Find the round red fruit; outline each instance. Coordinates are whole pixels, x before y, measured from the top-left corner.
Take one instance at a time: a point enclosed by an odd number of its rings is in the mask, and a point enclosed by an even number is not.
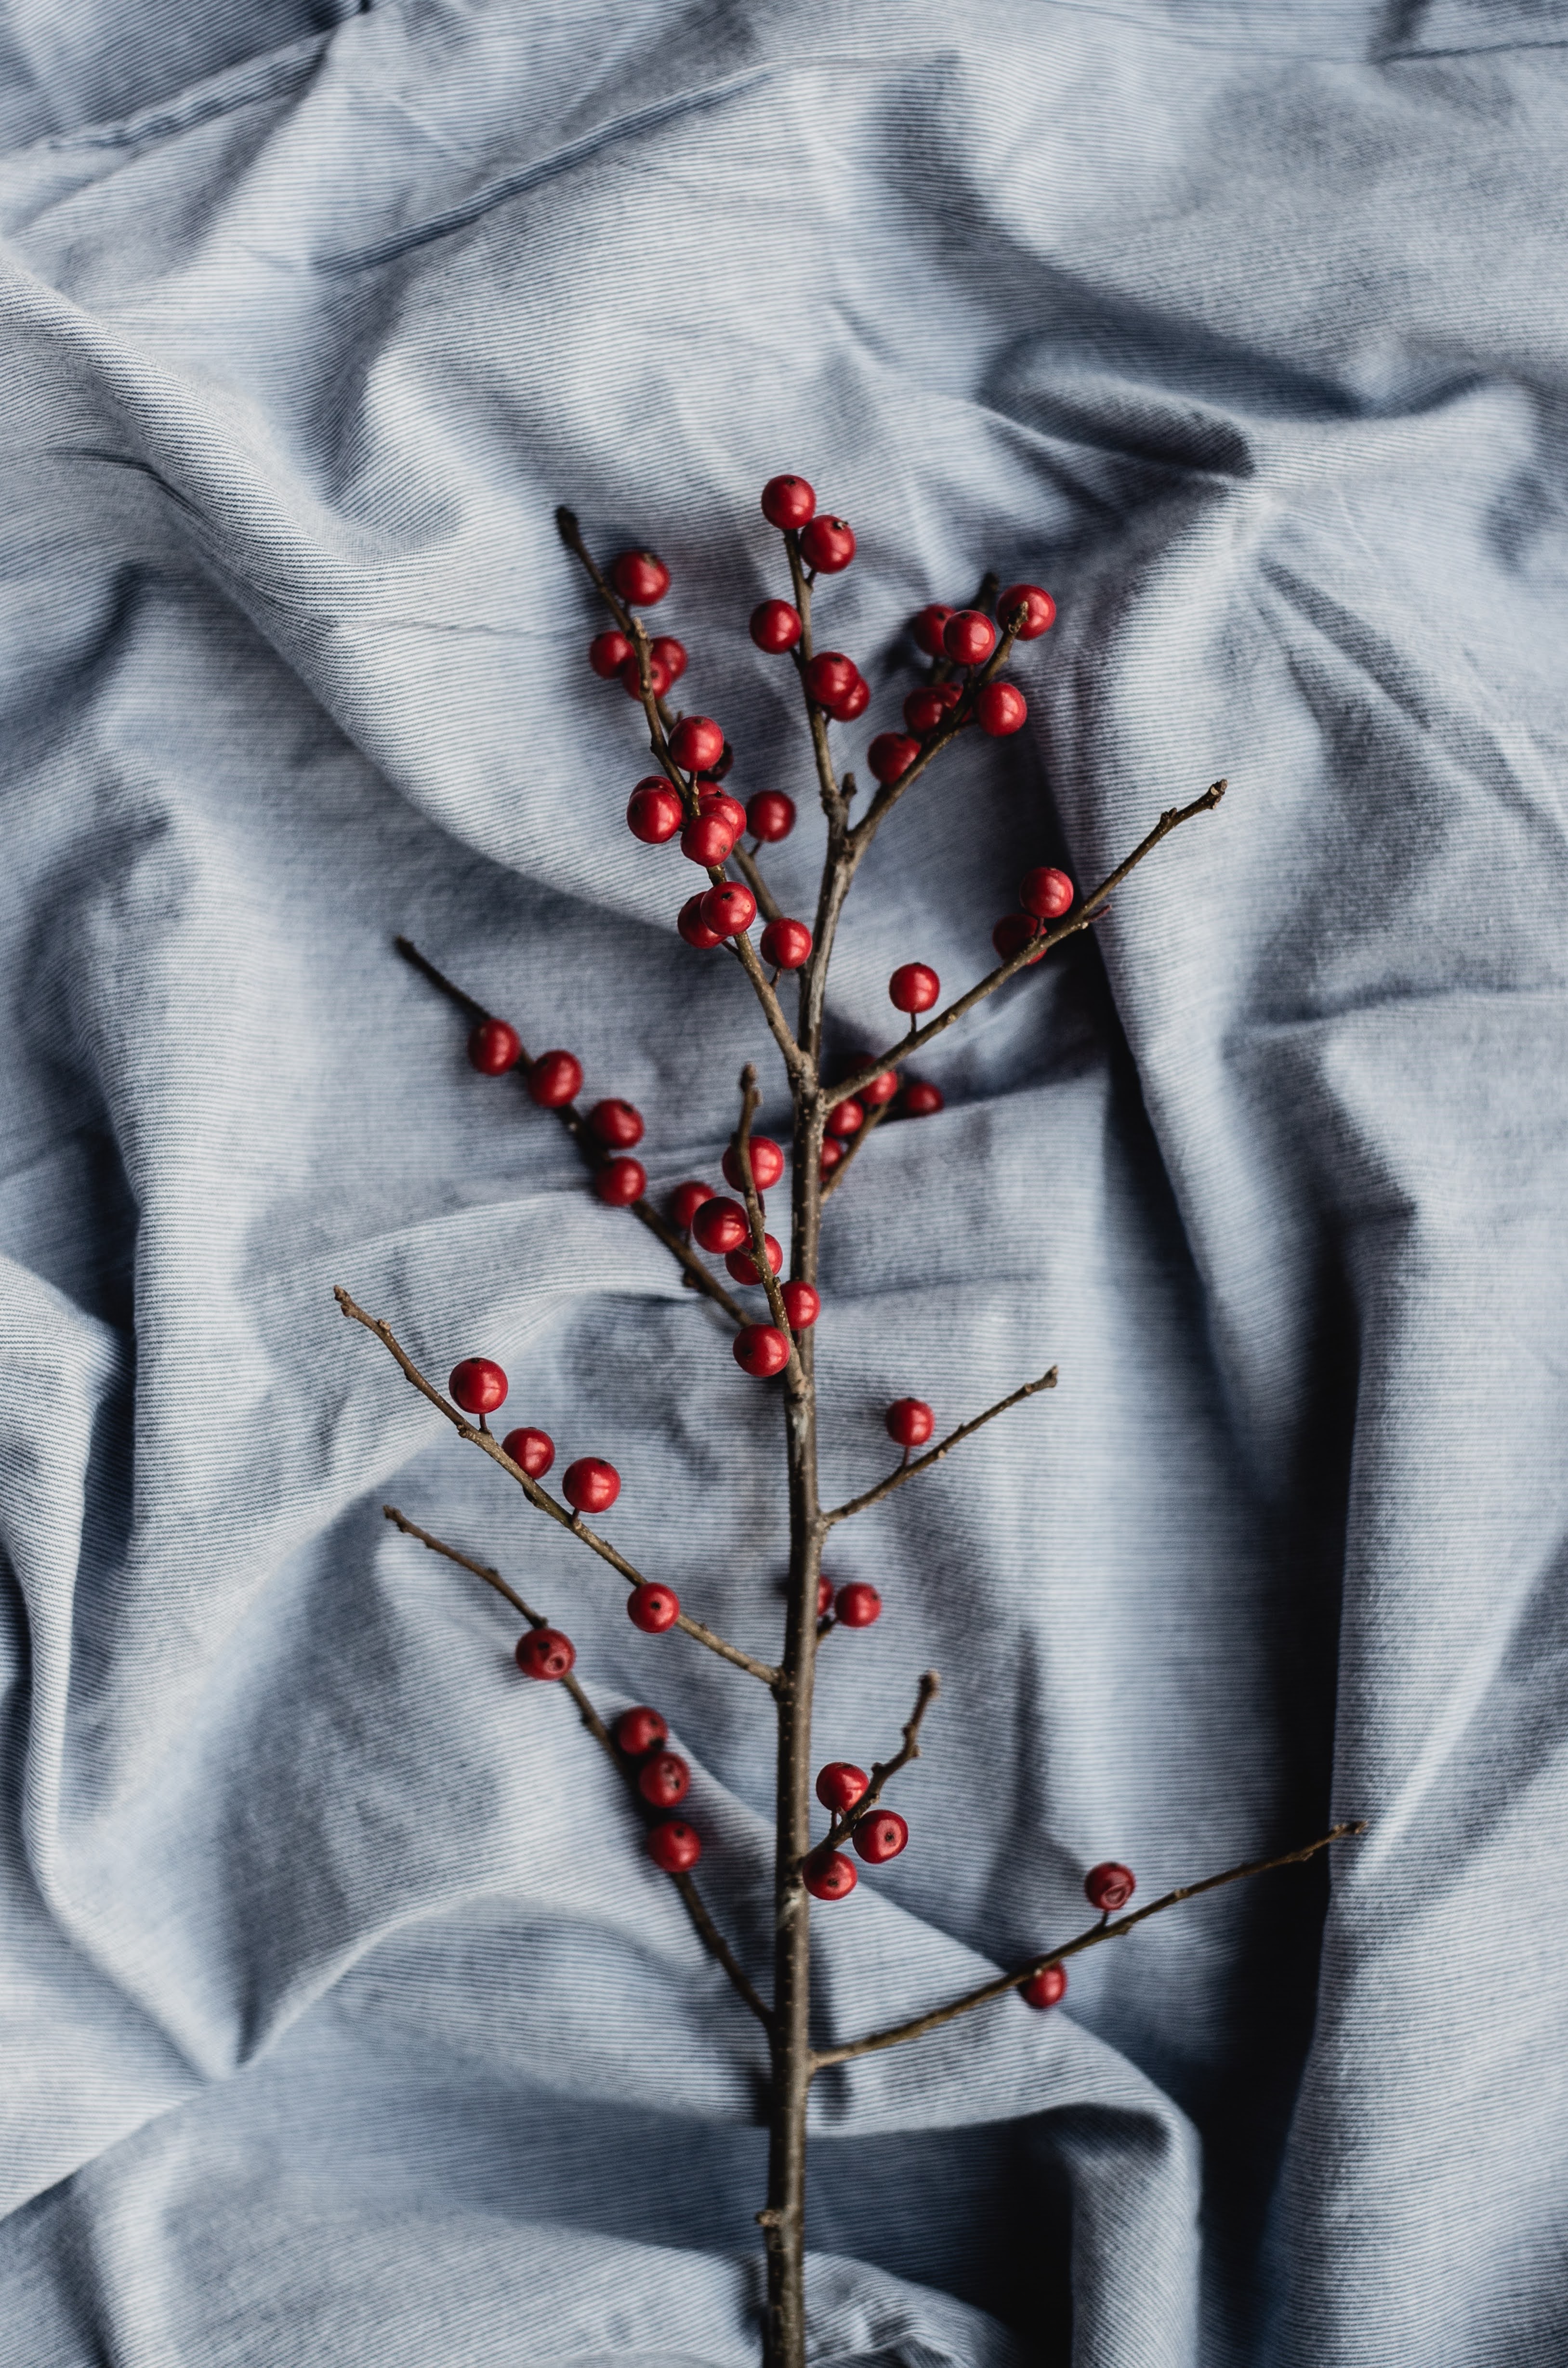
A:
[[[990,736],[1008,736],[1021,729],[1028,718],[1028,705],[1023,694],[1013,683],[995,679],[983,688],[976,700],[975,717],[982,730]]]
[[[899,1446],[911,1449],[922,1446],[930,1440],[934,1429],[934,1411],[928,1404],[911,1397],[896,1399],[887,1408],[884,1419],[888,1436]]]
[[[854,1807],[865,1794],[869,1782],[867,1772],[850,1762],[827,1762],[819,1772],[815,1785],[816,1797],[823,1806],[835,1814],[841,1814]]]
[[[640,701],[643,693],[641,666],[637,654],[633,651],[623,663],[619,672],[619,678],[629,697]],[[672,678],[665,665],[651,652],[649,661],[649,687],[655,700],[663,699],[671,687]]]
[[[612,1158],[595,1171],[594,1188],[601,1201],[611,1207],[628,1207],[645,1197],[648,1178],[644,1166],[633,1157],[621,1156]]]
[[[1020,1986],[1019,1994],[1026,2005],[1038,2009],[1045,2009],[1056,2006],[1065,1995],[1068,1985],[1068,1975],[1065,1968],[1058,1964],[1045,1967]]]
[[[752,1247],[743,1247],[726,1255],[726,1267],[732,1277],[743,1285],[757,1285],[762,1279]],[[777,1276],[782,1267],[782,1250],[774,1235],[765,1233],[764,1238],[766,1252],[772,1273]]]
[[[736,840],[741,837],[746,826],[745,808],[738,801],[718,787],[701,789],[699,798],[699,807],[701,814],[714,815],[728,826]]]
[[[644,1582],[631,1590],[627,1599],[628,1616],[639,1630],[647,1634],[662,1634],[674,1625],[679,1615],[679,1598],[673,1589],[655,1582]]]
[[[761,1135],[752,1135],[748,1147],[753,1179],[759,1192],[766,1192],[778,1182],[784,1171],[785,1158],[782,1149],[773,1139]],[[736,1191],[744,1190],[744,1178],[736,1146],[732,1144],[723,1154],[722,1171],[726,1179]]]
[[[1092,1907],[1102,1913],[1113,1913],[1124,1907],[1132,1896],[1136,1886],[1135,1876],[1131,1869],[1118,1862],[1107,1861],[1096,1865],[1085,1875],[1084,1886],[1085,1896]]]
[[[819,1174],[824,1181],[841,1163],[846,1156],[845,1145],[840,1142],[830,1138],[824,1142],[819,1162]]]
[[[791,604],[781,599],[769,599],[760,604],[752,613],[749,622],[750,636],[757,648],[767,655],[781,655],[793,648],[802,636],[802,620],[799,612]]]
[[[651,657],[655,665],[662,665],[666,672],[668,682],[672,685],[685,674],[687,665],[687,653],[683,643],[676,636],[657,636],[651,644]]]
[[[528,1070],[527,1084],[529,1096],[537,1106],[546,1109],[560,1109],[573,1102],[583,1086],[584,1073],[580,1061],[569,1051],[555,1049],[540,1054]]]
[[[546,1626],[527,1631],[515,1647],[516,1663],[525,1676],[539,1680],[558,1680],[565,1677],[575,1664],[575,1651],[570,1640],[562,1631]]]
[[[844,694],[830,704],[824,702],[825,711],[836,723],[847,723],[857,720],[866,710],[870,700],[870,686],[858,674]]]
[[[733,938],[748,928],[756,916],[756,904],[752,892],[742,884],[727,881],[711,888],[702,896],[699,909],[704,923],[722,938]]]
[[[673,1874],[687,1873],[699,1861],[701,1852],[700,1839],[694,1828],[681,1819],[666,1819],[654,1826],[648,1834],[646,1846],[650,1855],[661,1871]]]
[[[753,835],[760,841],[769,844],[779,842],[789,836],[796,820],[796,804],[787,794],[777,791],[758,791],[746,803],[747,824]]]
[[[554,1463],[555,1448],[550,1435],[536,1428],[521,1426],[508,1433],[502,1440],[503,1452],[530,1477],[537,1480],[549,1472]]]
[[[898,1091],[900,1080],[896,1071],[889,1070],[883,1072],[860,1091],[857,1099],[866,1107],[876,1108],[891,1100]]]
[[[470,1063],[481,1075],[494,1076],[505,1074],[517,1064],[521,1053],[521,1042],[515,1029],[502,1019],[487,1017],[477,1024],[468,1039],[467,1053]]]
[[[937,687],[920,688],[907,695],[903,705],[904,720],[910,733],[918,736],[928,734],[939,728],[948,714],[949,703],[941,697]]]
[[[655,1807],[668,1809],[679,1804],[689,1790],[691,1770],[688,1764],[680,1755],[670,1751],[660,1751],[648,1759],[637,1774],[638,1788],[643,1798]]]
[[[869,1626],[880,1617],[882,1608],[881,1598],[875,1588],[866,1582],[850,1582],[837,1589],[835,1610],[838,1622],[846,1627],[862,1628]]]
[[[856,554],[856,537],[847,521],[836,516],[820,515],[812,517],[801,534],[801,552],[808,566],[821,574],[835,574],[847,568]]]
[[[655,1710],[643,1704],[628,1708],[616,1721],[613,1732],[618,1747],[630,1757],[639,1758],[668,1739],[667,1721]]]
[[[589,644],[588,656],[591,668],[599,678],[608,680],[618,675],[627,657],[632,654],[632,645],[628,637],[616,629],[597,635]]]
[[[814,1287],[803,1281],[795,1281],[784,1283],[781,1290],[781,1296],[791,1329],[797,1333],[810,1328],[817,1322],[821,1310],[821,1298]]]
[[[946,622],[943,632],[943,648],[945,655],[956,663],[967,666],[982,664],[991,655],[998,638],[996,627],[990,618],[979,609],[962,609],[955,612]]]
[[[683,1230],[690,1230],[699,1209],[716,1197],[713,1189],[698,1179],[690,1179],[678,1186],[671,1199],[671,1213],[674,1223]]]
[[[756,1378],[770,1378],[783,1370],[790,1354],[790,1343],[783,1333],[772,1326],[757,1324],[744,1326],[736,1334],[732,1350],[742,1370]]]
[[[824,1124],[829,1137],[846,1139],[858,1133],[865,1122],[865,1110],[856,1099],[846,1099],[835,1104],[828,1113]]]
[[[1026,913],[1014,913],[1003,916],[994,927],[992,935],[993,945],[1001,962],[1008,962],[1039,936],[1038,924]],[[1029,955],[1025,966],[1031,966],[1042,959],[1048,948],[1041,937],[1036,951]]]
[[[632,793],[627,808],[627,823],[633,836],[644,844],[660,845],[674,837],[682,825],[685,811],[680,797],[666,780],[657,780],[639,784]]]
[[[909,1080],[904,1087],[900,1106],[903,1115],[913,1118],[937,1114],[944,1108],[944,1097],[939,1087],[927,1081]]]
[[[951,607],[933,602],[923,609],[912,621],[911,630],[917,645],[927,655],[935,659],[944,655],[943,634],[946,624],[955,612]]]
[[[692,1235],[699,1247],[712,1256],[727,1256],[749,1240],[749,1222],[745,1210],[734,1201],[714,1195],[704,1202],[692,1221]]]
[[[761,497],[761,506],[767,521],[782,531],[801,528],[812,518],[815,509],[815,491],[803,477],[790,472],[772,477],[765,485]]]
[[[681,850],[690,860],[706,869],[712,869],[723,864],[733,848],[735,836],[724,813],[704,810],[686,824],[681,836]]]
[[[917,962],[900,966],[892,975],[889,985],[890,997],[896,1008],[907,1014],[915,1015],[931,1008],[937,1001],[940,991],[939,976],[930,966]]]
[[[821,705],[829,706],[844,696],[860,675],[853,660],[837,651],[820,651],[806,664],[803,678],[811,697]]]
[[[1075,891],[1069,876],[1053,867],[1040,867],[1028,872],[1020,884],[1019,900],[1025,911],[1040,919],[1056,919],[1066,914],[1073,905]]]
[[[1028,584],[1016,584],[1003,592],[996,605],[996,614],[1006,626],[1021,606],[1029,613],[1017,630],[1017,640],[1030,641],[1042,635],[1053,624],[1057,612],[1056,603],[1051,595],[1041,587]]]
[[[724,736],[722,728],[713,719],[699,715],[687,715],[678,723],[670,739],[670,752],[676,763],[687,772],[698,773],[707,771],[718,764],[723,753]]]
[[[846,1853],[820,1849],[805,1860],[802,1868],[802,1877],[806,1888],[812,1897],[824,1901],[836,1901],[848,1896],[856,1886],[858,1873]]]
[[[636,606],[653,606],[665,597],[671,583],[670,569],[653,553],[646,549],[622,552],[613,563],[610,571],[611,583],[623,600]]]
[[[489,1358],[475,1356],[461,1360],[451,1371],[449,1382],[450,1395],[460,1408],[470,1415],[484,1417],[495,1411],[505,1401],[508,1389],[507,1376],[498,1363]]]
[[[874,736],[868,751],[868,762],[875,779],[885,784],[896,781],[909,769],[920,754],[919,744],[905,734],[884,733]]]
[[[620,1492],[620,1478],[614,1466],[602,1459],[589,1457],[579,1459],[567,1468],[562,1482],[562,1492],[570,1505],[579,1513],[602,1514],[613,1506]]]
[[[587,1122],[590,1132],[607,1147],[620,1150],[632,1149],[642,1138],[645,1129],[641,1113],[629,1102],[618,1097],[597,1102],[588,1113]]]
[[[699,892],[686,901],[677,918],[677,931],[685,942],[699,951],[711,950],[722,942],[720,936],[709,928],[701,916],[702,895]]]
[[[907,1845],[909,1835],[907,1822],[897,1812],[878,1808],[855,1827],[851,1839],[858,1855],[867,1863],[877,1865],[885,1863],[901,1853]]]
[[[760,951],[765,962],[785,972],[798,971],[810,959],[812,944],[812,933],[805,924],[797,919],[781,916],[767,925],[760,941]]]

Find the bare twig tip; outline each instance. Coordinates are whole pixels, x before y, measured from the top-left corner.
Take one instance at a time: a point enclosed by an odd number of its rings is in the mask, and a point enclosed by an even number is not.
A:
[[[574,513],[566,505],[560,505],[555,508],[554,520],[558,533],[568,548],[572,548],[574,541],[580,534],[579,522]]]

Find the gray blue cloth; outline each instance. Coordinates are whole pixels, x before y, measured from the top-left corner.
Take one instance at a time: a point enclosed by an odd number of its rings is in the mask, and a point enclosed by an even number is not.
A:
[[[560,1691],[520,1679],[513,1621],[479,1586],[393,1533],[383,1501],[500,1566],[572,1634],[595,1698],[658,1703],[694,1768],[704,1882],[759,1978],[767,1970],[768,1705],[747,1678],[629,1625],[617,1588],[463,1445],[337,1313],[344,1282],[433,1370],[495,1355],[512,1376],[507,1413],[624,1478],[605,1526],[721,1629],[775,1649],[785,1538],[778,1395],[736,1370],[722,1326],[515,1087],[465,1065],[457,1015],[393,957],[404,929],[535,1049],[644,1110],[653,1190],[713,1176],[736,1076],[779,1073],[744,981],[675,936],[693,879],[625,831],[635,711],[587,672],[597,616],[551,525],[558,501],[600,550],[650,541],[669,562],[660,624],[691,649],[687,703],[723,720],[742,789],[801,801],[795,837],[766,861],[785,909],[809,916],[819,854],[808,751],[788,665],[753,650],[749,609],[784,586],[761,481],[803,472],[860,541],[820,614],[868,670],[857,763],[912,679],[905,620],[986,568],[1048,584],[1061,621],[1020,660],[1027,729],[964,746],[901,808],[866,866],[831,995],[836,1054],[875,1048],[895,1027],[885,983],[909,959],[977,978],[1019,873],[1047,860],[1091,884],[1161,811],[1228,776],[1090,939],[1025,977],[920,1064],[941,1116],[886,1128],[829,1207],[818,1336],[830,1497],[886,1468],[894,1395],[933,1403],[945,1429],[1054,1360],[1062,1381],[835,1539],[835,1575],[873,1580],[881,1623],[824,1648],[818,1749],[865,1763],[894,1746],[920,1670],[945,1692],[899,1783],[911,1848],[817,1912],[819,2029],[843,2039],[987,1976],[1085,1922],[1085,1870],[1107,1856],[1135,1868],[1141,1898],[1364,1815],[1371,1829],[1337,1852],[1158,1918],[1075,1964],[1050,2013],[1008,2000],[919,2044],[824,2076],[814,2101],[812,2359],[1083,2368],[1491,2368],[1568,2352],[1568,2069],[1564,2058],[1564,758],[1568,752],[1568,10],[1556,0],[163,7],[15,0],[1,29],[0,2351],[7,2367],[743,2363],[756,2357],[761,2048]]]

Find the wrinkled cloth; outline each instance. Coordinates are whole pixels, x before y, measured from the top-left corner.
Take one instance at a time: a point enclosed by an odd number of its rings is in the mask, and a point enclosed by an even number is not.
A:
[[[747,1057],[781,1122],[781,1074],[733,963],[674,934],[684,861],[631,838],[622,812],[645,766],[636,716],[583,662],[597,615],[551,524],[575,507],[596,548],[651,542],[675,586],[654,614],[738,750],[733,786],[788,789],[801,821],[765,866],[786,912],[812,913],[823,828],[789,662],[758,657],[744,632],[757,599],[786,589],[761,482],[802,471],[858,537],[854,565],[819,588],[819,642],[851,651],[876,694],[839,737],[865,777],[913,674],[907,619],[994,569],[1051,586],[1059,622],[1019,655],[1028,726],[964,743],[892,818],[848,910],[830,993],[835,1057],[892,1040],[886,980],[911,958],[952,991],[991,967],[989,933],[1027,867],[1100,879],[1166,807],[1226,777],[1107,919],[916,1064],[941,1115],[885,1128],[828,1209],[818,1346],[824,1496],[837,1501],[887,1467],[881,1410],[915,1393],[947,1429],[1056,1361],[1053,1394],[834,1535],[837,1579],[869,1578],[885,1611],[823,1648],[819,1758],[882,1758],[929,1664],[945,1689],[896,1796],[906,1853],[815,1917],[817,2028],[840,2039],[949,1998],[1077,1930],[1097,1860],[1122,1859],[1143,1898],[1365,1816],[1369,1831],[1309,1868],[1216,1895],[1084,1956],[1051,2013],[1009,2000],[826,2076],[813,2097],[810,2288],[813,2360],[1009,2368],[1428,2368],[1552,2362],[1567,2346],[1563,1564],[1568,9],[1559,0],[59,9],[27,0],[6,17],[0,259],[0,2344],[6,2364],[729,2362],[756,2359],[764,2052],[560,1691],[517,1677],[514,1619],[485,1589],[396,1533],[383,1502],[493,1563],[567,1629],[606,1714],[652,1700],[693,1765],[702,1877],[754,1975],[768,1971],[771,1718],[752,1681],[687,1640],[639,1634],[615,1585],[408,1388],[333,1304],[342,1282],[437,1374],[483,1351],[512,1381],[506,1414],[623,1476],[608,1533],[723,1631],[777,1651],[786,1543],[780,1404],[632,1220],[600,1207],[559,1127],[463,1059],[463,1022],[391,948],[404,930],[535,1050],[632,1099],[654,1194],[716,1170]]]

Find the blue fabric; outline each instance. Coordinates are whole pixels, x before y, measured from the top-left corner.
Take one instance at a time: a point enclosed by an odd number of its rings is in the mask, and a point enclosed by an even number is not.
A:
[[[1563,2357],[1567,109],[1560,0],[17,8],[6,18],[9,149],[0,163],[5,822],[0,1156],[0,2351],[8,2363],[742,2362],[756,2356],[759,2037],[640,1853],[624,1800],[559,1693],[516,1677],[504,1607],[395,1535],[383,1500],[500,1564],[576,1641],[586,1682],[608,1709],[649,1697],[695,1764],[710,1892],[749,1964],[766,1969],[772,1740],[750,1683],[678,1637],[632,1631],[614,1590],[405,1387],[330,1287],[345,1281],[437,1371],[480,1349],[512,1375],[509,1413],[624,1477],[610,1533],[716,1623],[762,1651],[777,1644],[784,1537],[777,1401],[744,1379],[672,1262],[585,1191],[564,1138],[467,1065],[450,1010],[393,960],[404,928],[539,1047],[633,1099],[656,1189],[713,1171],[743,1060],[769,1062],[733,967],[675,937],[685,866],[620,822],[642,766],[631,709],[586,674],[597,624],[551,527],[569,500],[601,549],[650,541],[673,569],[691,702],[725,720],[738,781],[802,801],[801,827],[767,860],[786,908],[807,912],[817,856],[807,750],[786,670],[754,653],[753,602],[782,587],[756,491],[798,468],[854,519],[860,556],[823,597],[824,634],[870,673],[858,755],[907,681],[901,628],[983,570],[1046,581],[1062,619],[1022,665],[1028,729],[964,748],[884,834],[851,903],[831,994],[840,1050],[884,1042],[893,963],[919,956],[959,985],[987,966],[1019,871],[1045,860],[1095,880],[1143,830],[1223,772],[1232,788],[1137,877],[1092,942],[990,1003],[925,1069],[941,1117],[887,1130],[830,1206],[820,1332],[825,1488],[865,1486],[889,1397],[916,1391],[946,1425],[1052,1360],[1054,1395],[839,1534],[835,1575],[872,1578],[887,1611],[823,1653],[818,1747],[864,1762],[895,1742],[917,1671],[945,1674],[921,1763],[899,1782],[908,1853],[816,1918],[821,2030],[850,2035],[1078,1929],[1083,1872],[1114,1855],[1142,1895],[1367,1816],[1364,1841],[1321,1866],[1193,1904],[1078,1964],[1049,2016],[1014,2002],[820,2081],[812,2165],[813,2355],[823,2362],[1427,2368]]]

